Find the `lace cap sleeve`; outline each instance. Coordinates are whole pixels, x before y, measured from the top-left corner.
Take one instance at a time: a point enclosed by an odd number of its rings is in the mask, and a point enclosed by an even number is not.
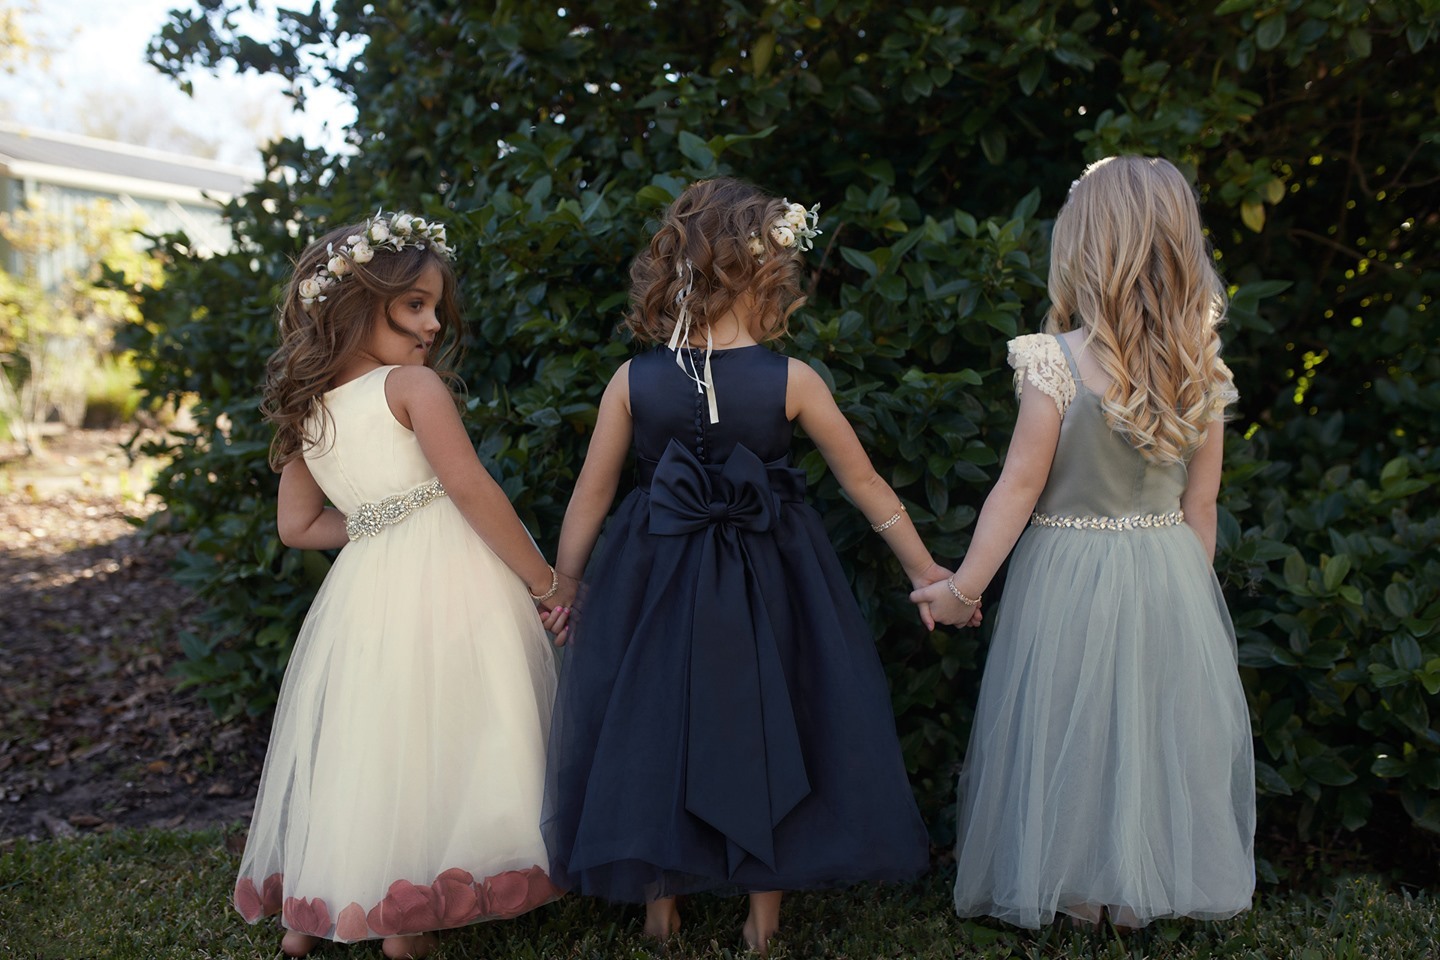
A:
[[[1025,383],[1032,384],[1054,401],[1062,418],[1075,396],[1075,382],[1057,338],[1046,334],[1031,334],[1012,339],[1008,344],[1008,361],[1014,370],[1014,386],[1018,398]]]
[[[1223,361],[1217,359],[1217,379],[1211,401],[1210,408],[1211,419],[1224,419],[1226,408],[1239,401],[1239,393],[1234,384],[1232,371]]]

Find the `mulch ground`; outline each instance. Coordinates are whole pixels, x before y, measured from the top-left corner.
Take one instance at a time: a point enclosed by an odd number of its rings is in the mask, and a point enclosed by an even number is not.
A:
[[[26,484],[0,496],[0,846],[22,836],[35,839],[127,827],[157,826],[190,829],[243,822],[250,815],[264,751],[265,730],[254,721],[219,722],[203,701],[178,687],[170,669],[180,658],[178,639],[196,603],[184,588],[169,578],[169,562],[178,546],[174,537],[146,536],[140,526],[160,504],[98,491]]]

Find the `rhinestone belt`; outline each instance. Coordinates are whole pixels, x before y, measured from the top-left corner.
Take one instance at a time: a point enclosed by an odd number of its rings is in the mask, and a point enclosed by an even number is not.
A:
[[[1080,529],[1123,531],[1178,525],[1184,521],[1183,509],[1177,511],[1122,517],[1110,517],[1088,516],[1081,517],[1055,516],[1037,512],[1033,513],[1030,521],[1031,525]]]
[[[432,480],[407,492],[386,498],[377,502],[362,504],[346,517],[346,534],[351,541],[381,533],[384,528],[402,521],[417,509],[440,497],[447,495],[438,478]]]

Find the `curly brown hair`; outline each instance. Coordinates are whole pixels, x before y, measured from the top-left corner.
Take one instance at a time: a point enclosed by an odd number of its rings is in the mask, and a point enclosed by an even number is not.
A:
[[[751,293],[759,310],[764,341],[785,335],[790,317],[805,301],[800,292],[799,257],[795,249],[779,246],[771,235],[770,227],[785,214],[784,202],[743,181],[728,177],[694,182],[665,210],[650,244],[635,259],[631,267],[630,309],[625,325],[641,343],[667,343],[675,327],[677,298],[688,282],[694,283],[686,302],[694,329],[700,333],[725,314],[746,291]],[[764,249],[759,256],[750,251],[751,238],[758,238]]]
[[[405,333],[388,314],[392,303],[412,287],[428,266],[437,267],[442,279],[442,295],[434,310],[441,327],[427,354],[425,364],[437,370],[454,391],[458,380],[452,370],[460,350],[461,317],[455,296],[455,276],[446,256],[432,246],[408,246],[398,251],[380,247],[369,261],[361,264],[350,257],[344,240],[365,231],[365,224],[348,224],[332,230],[310,243],[297,259],[279,307],[280,345],[267,362],[260,412],[277,429],[268,454],[270,466],[277,471],[324,436],[324,420],[312,428],[308,423],[312,413],[323,412],[320,396],[335,385],[334,376],[365,344],[377,315],[383,315],[392,329]],[[325,298],[304,307],[298,286],[337,253],[347,259],[350,268],[342,280],[325,287]]]

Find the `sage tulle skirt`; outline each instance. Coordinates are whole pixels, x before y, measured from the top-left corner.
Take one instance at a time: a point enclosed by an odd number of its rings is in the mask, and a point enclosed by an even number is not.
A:
[[[1029,527],[1015,549],[996,624],[959,791],[956,906],[960,916],[989,915],[1019,926],[1035,928],[1063,913],[1094,920],[1103,906],[1116,923],[1137,926],[1161,917],[1226,918],[1248,908],[1253,890],[1254,772],[1248,711],[1237,671],[1234,633],[1217,580],[1193,531],[1181,526],[1122,531]]]

